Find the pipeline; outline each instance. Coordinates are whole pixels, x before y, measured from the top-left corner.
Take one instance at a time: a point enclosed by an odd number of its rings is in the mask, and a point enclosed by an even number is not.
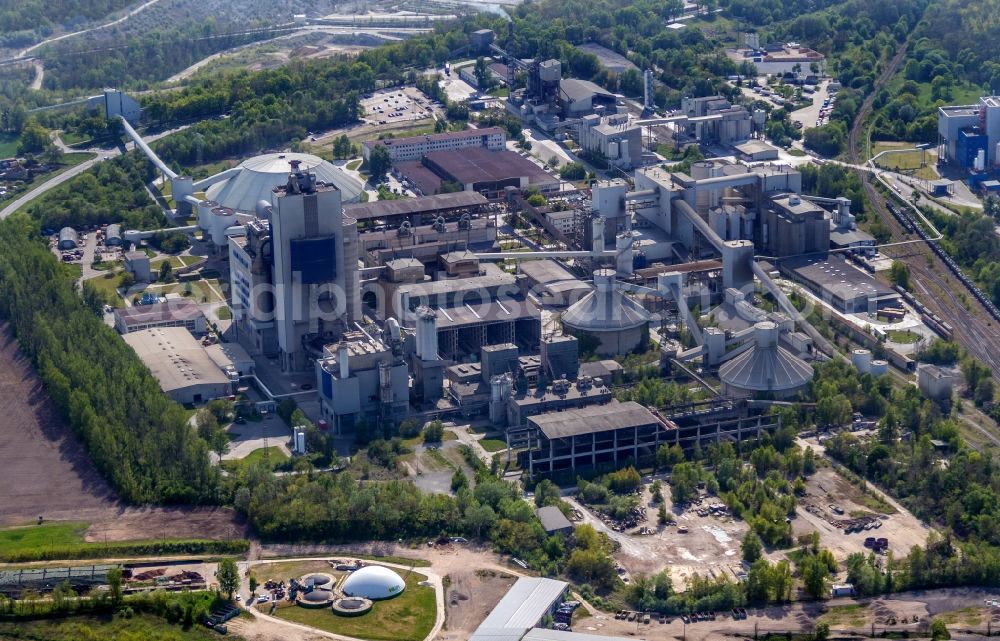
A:
[[[751,266],[755,275],[775,299],[784,312],[797,323],[812,340],[816,347],[833,358],[844,359],[843,355],[822,336],[799,312],[784,293],[757,262],[753,261]]]

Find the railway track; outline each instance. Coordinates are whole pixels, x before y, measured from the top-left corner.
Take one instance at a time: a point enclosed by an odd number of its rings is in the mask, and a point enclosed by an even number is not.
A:
[[[972,294],[961,298],[955,292],[968,290],[950,271],[948,265],[925,244],[916,244],[884,251],[891,258],[904,261],[909,267],[914,290],[928,309],[935,313],[954,327],[954,339],[973,356],[991,368],[995,374],[1000,374],[1000,329],[986,308]],[[871,114],[875,95],[897,72],[905,57],[907,45],[903,43],[876,79],[873,89],[860,108],[849,133],[849,157],[853,165],[861,166],[864,162],[860,148],[866,119]],[[886,199],[874,186],[870,172],[858,170],[865,194],[882,223],[889,229],[894,241],[916,238],[916,234],[906,228],[889,212]]]

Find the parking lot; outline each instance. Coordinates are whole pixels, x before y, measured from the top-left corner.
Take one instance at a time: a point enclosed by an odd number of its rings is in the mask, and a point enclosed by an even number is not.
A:
[[[376,92],[362,99],[361,104],[364,109],[364,121],[370,124],[383,125],[416,121],[434,117],[434,106],[431,100],[416,88],[407,87],[403,88]]]

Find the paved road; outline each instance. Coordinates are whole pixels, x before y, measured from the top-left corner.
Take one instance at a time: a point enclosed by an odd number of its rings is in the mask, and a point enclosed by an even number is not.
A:
[[[102,160],[103,156],[99,155],[93,159],[86,161],[43,183],[15,200],[0,211],[0,220],[4,219],[29,202],[61,184],[83,173]],[[115,150],[103,152],[105,156],[119,155],[120,151]]]

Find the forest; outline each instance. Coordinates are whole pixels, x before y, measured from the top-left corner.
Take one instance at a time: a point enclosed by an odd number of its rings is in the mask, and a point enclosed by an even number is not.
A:
[[[57,27],[75,28],[91,20],[103,17],[120,10],[131,3],[127,0],[18,0],[14,2],[5,2],[0,9],[0,47],[14,47],[32,44],[42,35],[48,35]]]
[[[42,229],[56,230],[66,226],[76,227],[120,222],[124,229],[148,229],[166,226],[167,220],[161,209],[151,198],[144,185],[154,178],[155,169],[140,151],[132,151],[126,154],[96,165],[73,180],[51,191],[27,205],[25,211],[38,222]]]
[[[170,400],[131,348],[86,305],[75,288],[73,276],[40,241],[37,225],[19,214],[0,225],[0,312],[9,321],[26,355],[31,359],[55,405],[80,438],[96,466],[126,502],[200,503],[218,501],[219,471],[210,464],[207,445],[190,428],[183,408]]]

